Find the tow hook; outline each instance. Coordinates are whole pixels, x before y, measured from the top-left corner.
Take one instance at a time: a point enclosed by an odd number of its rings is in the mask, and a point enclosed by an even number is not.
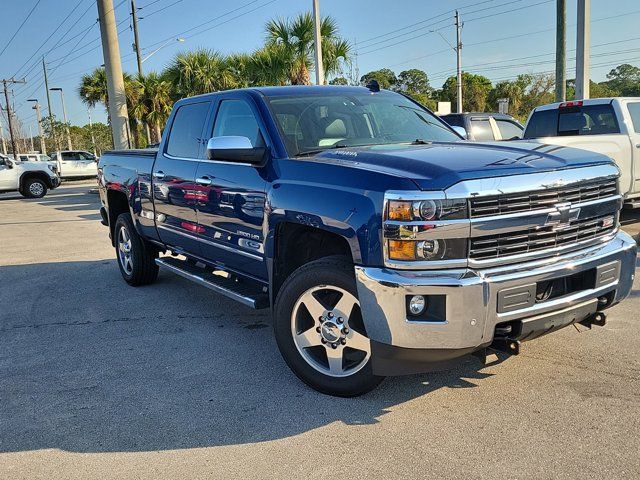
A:
[[[579,322],[582,325],[590,329],[591,329],[593,325],[600,326],[602,327],[606,325],[606,314],[602,312],[597,312],[589,317]]]
[[[517,340],[506,337],[496,337],[488,348],[500,352],[506,353],[512,355],[518,355],[520,352],[521,341]]]

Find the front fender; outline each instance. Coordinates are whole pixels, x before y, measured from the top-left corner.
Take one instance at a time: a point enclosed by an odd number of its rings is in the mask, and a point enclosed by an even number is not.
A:
[[[378,265],[382,259],[381,232],[381,211],[383,204],[383,194],[378,192],[364,192],[358,189],[339,188],[329,185],[310,185],[302,183],[279,183],[267,193],[267,209],[268,213],[265,251],[267,258],[275,258],[275,233],[279,224],[283,222],[295,223],[320,229],[340,236],[348,243],[354,263],[361,265]]]

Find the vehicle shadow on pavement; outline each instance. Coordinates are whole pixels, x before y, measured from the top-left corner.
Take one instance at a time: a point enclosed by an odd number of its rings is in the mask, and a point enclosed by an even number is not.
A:
[[[132,288],[123,283],[114,260],[39,264],[0,267],[3,286],[0,290],[0,425],[0,453],[54,448],[77,452],[149,451],[261,442],[293,436],[340,421],[347,425],[372,424],[399,404],[444,388],[473,388],[479,380],[487,377],[477,359],[466,359],[450,371],[387,379],[377,390],[359,398],[343,399],[322,395],[303,385],[287,367],[278,353],[267,311],[256,312],[164,272],[153,287]]]

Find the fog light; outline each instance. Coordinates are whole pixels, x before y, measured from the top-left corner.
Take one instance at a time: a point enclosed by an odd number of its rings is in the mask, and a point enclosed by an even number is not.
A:
[[[425,309],[426,305],[426,301],[423,295],[416,295],[410,298],[409,305],[409,310],[412,315],[420,315]]]

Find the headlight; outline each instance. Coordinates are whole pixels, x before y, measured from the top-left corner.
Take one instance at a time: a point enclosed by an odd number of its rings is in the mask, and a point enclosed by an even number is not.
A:
[[[462,259],[467,257],[467,239],[463,238],[452,238],[450,239],[424,240],[419,241],[413,240],[388,240],[388,256],[390,260],[407,261],[424,261],[443,260]]]
[[[467,205],[467,201],[463,199],[448,200],[440,199],[426,199],[428,200],[410,201],[405,201],[391,200],[388,204],[387,218],[390,220],[407,221],[458,219],[463,219],[468,218]]]
[[[53,173],[55,174],[57,169],[52,165],[48,164],[47,165],[48,169]]]

